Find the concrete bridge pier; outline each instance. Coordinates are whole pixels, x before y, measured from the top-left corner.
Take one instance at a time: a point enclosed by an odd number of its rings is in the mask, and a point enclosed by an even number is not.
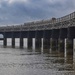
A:
[[[13,36],[12,41],[12,48],[15,48],[15,38]]]
[[[67,39],[66,42],[66,58],[69,59],[73,59],[73,39]]]
[[[50,38],[43,38],[43,49],[50,49]]]
[[[33,44],[33,39],[35,36],[35,31],[28,31],[27,34],[27,46],[30,50],[32,48]]]
[[[35,49],[41,49],[42,43],[42,38],[41,40],[42,32],[43,31],[36,31],[35,34]]]
[[[27,42],[29,43],[27,43],[28,49],[31,48],[32,48],[32,38],[28,38]]]
[[[58,44],[59,32],[60,32],[59,29],[54,29],[52,30],[51,41],[51,49],[55,51],[58,50]]]
[[[66,42],[66,53],[69,55],[73,55],[73,39],[67,39]]]
[[[51,30],[44,30],[43,33],[43,49],[50,49],[50,40],[51,34]]]
[[[20,48],[23,48],[23,38],[20,38]]]
[[[59,38],[58,47],[58,51],[62,53],[64,56],[65,52],[65,38],[67,38],[67,32],[68,34],[67,28],[61,28],[59,32]]]
[[[23,32],[20,32],[20,48],[23,48]]]
[[[35,49],[41,49],[42,41],[41,43],[41,38],[35,38]]]
[[[58,50],[59,56],[60,54],[63,58],[65,55],[65,39],[59,39],[58,44]]]
[[[51,39],[51,49],[54,51],[58,50],[58,39]]]
[[[65,48],[65,39],[59,39],[58,44],[58,49],[60,52],[64,52]]]
[[[68,31],[66,43],[66,51],[68,55],[73,55],[73,40],[75,37],[75,27],[68,27]]]
[[[6,33],[4,31],[3,36],[4,34],[3,46],[6,47],[7,46],[7,42]]]
[[[7,38],[4,37],[4,39],[3,44],[5,48],[7,45]]]

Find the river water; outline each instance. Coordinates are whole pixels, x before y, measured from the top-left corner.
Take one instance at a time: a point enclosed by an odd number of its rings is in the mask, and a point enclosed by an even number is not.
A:
[[[75,71],[74,56],[74,54],[72,59],[72,56],[65,56],[61,55],[64,54],[56,51],[52,52],[49,50],[41,50],[43,49],[39,50],[37,49],[36,51],[33,43],[33,49],[27,49],[26,46],[27,46],[26,44],[26,40],[23,41],[25,41],[24,45],[24,49],[19,49],[19,45],[18,41],[19,43],[18,39],[16,43],[16,48],[11,48],[11,43],[9,42],[11,42],[8,38],[8,46],[5,48],[2,47],[2,41],[0,41],[0,75],[75,75],[75,74],[74,70]]]

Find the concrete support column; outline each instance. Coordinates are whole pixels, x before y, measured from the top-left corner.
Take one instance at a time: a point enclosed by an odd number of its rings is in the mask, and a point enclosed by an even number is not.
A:
[[[43,31],[38,31],[38,29],[35,33],[35,49],[38,50],[36,49],[41,50],[42,44],[42,39],[41,39],[43,35]]]
[[[60,28],[59,35],[58,47],[58,51],[60,55],[64,57],[65,55],[65,38],[67,38],[68,30],[67,28]]]
[[[35,38],[35,49],[41,49],[41,47],[42,43],[41,38]]]
[[[58,49],[58,39],[51,39],[51,49],[55,51]]]
[[[23,32],[21,30],[20,35],[20,48],[23,48]]]
[[[75,27],[68,27],[68,31],[66,43],[66,51],[67,55],[70,55],[68,56],[72,55],[73,57],[73,40],[75,37]]]
[[[51,49],[55,51],[58,49],[58,41],[60,30],[61,29],[53,29],[52,32],[51,39],[52,37],[51,42]]]
[[[57,55],[64,57],[65,55],[65,39],[59,39],[58,42],[58,51],[56,51],[60,54]]]
[[[15,38],[12,38],[12,48],[15,48]]]
[[[43,49],[50,49],[50,44],[51,32],[53,31],[49,30],[44,30],[43,33]]]
[[[67,39],[66,42],[66,54],[69,55],[73,55],[73,39]]]
[[[28,42],[27,40],[28,43],[27,44],[28,48],[32,48],[32,38],[28,38]]]
[[[20,48],[23,48],[23,38],[20,38]]]
[[[43,49],[50,49],[50,38],[43,38]]]
[[[65,39],[59,39],[58,44],[58,49],[60,52],[64,52],[65,50]]]
[[[5,48],[7,45],[7,38],[4,38],[4,41],[3,44]]]

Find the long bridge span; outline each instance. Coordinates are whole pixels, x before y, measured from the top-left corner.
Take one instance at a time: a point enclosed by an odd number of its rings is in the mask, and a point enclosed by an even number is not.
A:
[[[32,38],[35,38],[35,48],[41,48],[41,38],[43,38],[43,48],[45,49],[49,49],[56,50],[56,49],[61,51],[64,52],[65,43],[64,39],[65,40],[66,37],[67,41],[67,46],[68,50],[67,52],[71,54],[73,54],[73,40],[75,37],[75,12],[74,12],[70,14],[62,17],[60,18],[53,18],[49,20],[43,20],[31,22],[25,23],[21,25],[4,26],[0,26],[0,35],[1,33],[4,37],[3,39],[4,43],[3,44],[5,48],[7,45],[7,38],[12,38],[12,46],[14,49],[15,45],[15,38],[20,38],[20,48],[23,48],[23,42],[24,44],[23,38],[27,38],[28,39],[28,43],[26,44],[28,44],[28,48],[31,48],[32,46]]]

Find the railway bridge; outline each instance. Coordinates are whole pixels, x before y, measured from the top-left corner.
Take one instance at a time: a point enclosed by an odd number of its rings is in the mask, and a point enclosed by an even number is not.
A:
[[[3,44],[5,48],[7,45],[7,38],[12,38],[12,46],[14,49],[15,45],[15,38],[20,38],[20,48],[24,48],[23,47],[24,42],[23,39],[26,38],[28,39],[27,43],[29,49],[30,48],[32,47],[32,38],[35,38],[35,48],[39,48],[37,49],[41,48],[42,43],[41,40],[43,37],[43,49],[46,49],[59,50],[62,52],[64,52],[65,42],[65,38],[67,43],[66,47],[67,45],[67,51],[69,54],[73,54],[73,40],[75,37],[75,12],[74,12],[70,14],[62,17],[60,18],[53,18],[49,20],[43,20],[31,22],[25,23],[21,25],[17,25],[5,26],[0,26],[0,35],[1,33],[4,37],[3,38],[4,43],[3,41]]]

